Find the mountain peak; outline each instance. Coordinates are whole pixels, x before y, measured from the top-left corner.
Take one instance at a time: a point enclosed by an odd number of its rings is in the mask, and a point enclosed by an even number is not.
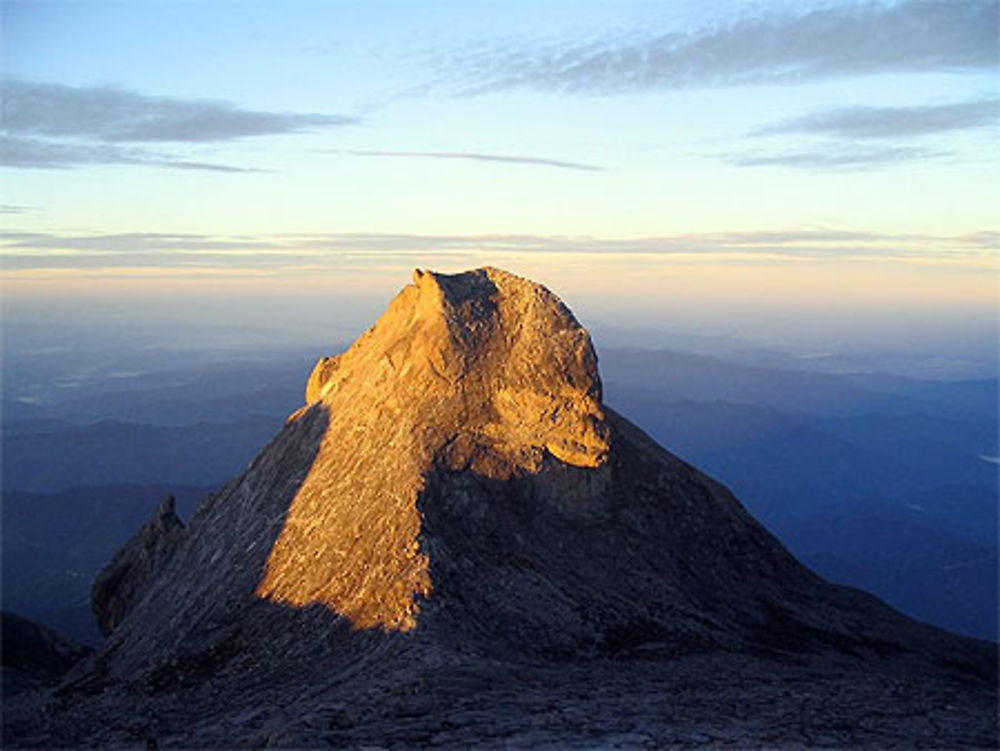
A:
[[[320,409],[329,421],[313,465],[295,498],[256,592],[261,597],[298,606],[319,602],[349,617],[354,625],[407,631],[415,626],[420,601],[432,592],[427,554],[420,552],[421,515],[417,502],[433,469],[468,470],[497,481],[539,472],[550,458],[572,466],[595,468],[605,463],[609,449],[609,432],[602,407],[596,356],[588,333],[554,294],[544,287],[498,269],[487,268],[451,275],[417,270],[380,319],[342,355],[320,359],[308,381],[305,408],[292,416],[296,421]],[[369,572],[359,584],[357,571]]]
[[[676,709],[699,719],[745,716],[757,727],[760,717],[806,746],[818,721],[861,728],[871,719],[878,744],[907,734],[881,732],[882,717],[895,717],[902,729],[952,703],[962,681],[970,704],[940,722],[969,721],[975,732],[936,736],[943,746],[966,747],[965,738],[989,738],[994,692],[996,649],[906,620],[869,595],[824,582],[796,561],[723,486],[674,456],[602,402],[596,357],[587,332],[549,290],[514,275],[488,268],[452,275],[418,271],[374,326],[343,354],[320,360],[308,382],[306,403],[240,475],[202,502],[187,527],[181,527],[167,502],[103,573],[96,610],[110,613],[112,632],[102,651],[68,679],[61,745],[79,744],[75,718],[89,717],[92,745],[121,745],[120,716],[140,698],[174,746],[357,745],[498,745],[546,708],[576,707],[572,714],[556,711],[564,745],[616,745],[606,728],[650,726],[657,746],[676,746]],[[918,703],[900,715],[900,686],[917,685]],[[532,727],[508,745],[547,743]],[[289,737],[263,731],[264,720],[292,729]],[[743,730],[711,740],[746,746]],[[771,714],[778,695],[794,697],[780,713]],[[599,718],[595,736],[580,718]],[[459,726],[479,733],[447,735]]]
[[[436,433],[426,446],[432,453],[461,436],[496,454],[506,455],[515,466],[536,468],[545,452],[576,466],[599,466],[609,450],[596,357],[589,335],[562,302],[544,287],[493,267],[450,275],[416,269],[412,284],[403,289],[378,321],[344,354],[319,360],[305,389],[307,405],[322,403],[337,411],[345,408],[345,401],[359,397],[358,389],[364,388],[366,403],[405,411],[419,418],[423,431]]]

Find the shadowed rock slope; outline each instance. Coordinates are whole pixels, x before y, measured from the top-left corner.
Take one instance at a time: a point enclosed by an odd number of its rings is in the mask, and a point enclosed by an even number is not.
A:
[[[675,681],[698,663],[752,705],[771,675],[806,682],[816,691],[817,725],[835,721],[837,697],[881,694],[876,674],[902,683],[914,676],[933,687],[924,699],[965,707],[951,741],[990,740],[996,648],[912,622],[865,593],[827,584],[799,564],[723,487],[667,452],[603,403],[596,359],[589,336],[565,306],[546,288],[489,267],[454,276],[418,271],[378,322],[345,353],[319,361],[308,382],[305,405],[241,475],[203,503],[186,529],[163,521],[164,510],[122,550],[99,580],[102,603],[94,607],[111,633],[105,648],[61,687],[52,724],[28,739],[59,738],[68,728],[104,744],[145,732],[192,744],[340,745],[378,740],[407,745],[431,741],[433,730],[465,728],[465,734],[436,736],[441,744],[609,741],[620,728],[622,698],[684,693]],[[557,722],[531,741],[499,720],[535,711],[521,699],[538,696],[607,722],[579,737]],[[665,746],[682,722],[651,707],[639,712],[646,731],[635,743]],[[149,718],[140,729],[81,731],[83,706],[92,725],[125,705]],[[797,739],[772,726],[770,734],[731,736],[744,745]],[[128,591],[116,594],[108,583],[144,549],[157,551],[128,566]],[[486,712],[453,718],[459,696]],[[718,687],[704,689],[704,702],[722,701]],[[594,693],[594,676],[618,693]],[[736,688],[724,677],[735,670],[747,684]],[[849,736],[851,745],[868,744],[875,736]],[[865,713],[866,697],[851,711]]]
[[[146,590],[173,555],[182,539],[184,526],[176,513],[176,500],[171,494],[160,504],[153,517],[126,545],[119,549],[113,559],[99,574],[92,585],[91,596],[92,610],[102,634],[106,637],[145,595]]]

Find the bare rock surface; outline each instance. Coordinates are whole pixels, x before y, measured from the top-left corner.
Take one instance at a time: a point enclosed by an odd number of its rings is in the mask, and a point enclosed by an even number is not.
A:
[[[184,526],[176,512],[175,499],[171,494],[160,504],[153,516],[116,554],[112,560],[96,577],[91,589],[91,605],[100,630],[107,637],[142,598],[150,585],[177,549],[183,534]]]
[[[544,288],[495,268],[450,275],[418,271],[380,320],[341,356],[320,359],[306,387],[306,404],[240,476],[202,503],[187,529],[161,536],[145,528],[116,557],[108,571],[137,571],[130,584],[106,585],[103,609],[112,631],[102,651],[75,669],[56,691],[41,698],[43,714],[15,706],[5,714],[5,744],[125,747],[154,736],[162,747],[629,748],[992,747],[996,742],[996,647],[917,624],[862,592],[828,584],[798,563],[725,488],[678,459],[603,404],[596,357],[588,335],[558,298]],[[151,540],[168,539],[153,566],[131,567]]]

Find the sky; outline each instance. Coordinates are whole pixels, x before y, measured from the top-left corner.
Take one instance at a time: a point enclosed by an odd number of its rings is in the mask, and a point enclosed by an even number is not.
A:
[[[453,271],[489,264],[534,278],[556,290],[584,322],[740,336],[769,345],[915,348],[995,359],[998,282],[998,24],[1000,0],[799,0],[468,2],[330,2],[7,0],[2,1],[3,116],[0,131],[0,272],[5,326],[25,320],[239,322],[321,337],[323,328],[351,330],[366,326],[416,267]]]

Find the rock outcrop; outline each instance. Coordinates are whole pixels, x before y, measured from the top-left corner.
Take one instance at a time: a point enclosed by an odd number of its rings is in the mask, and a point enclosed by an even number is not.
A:
[[[586,332],[551,292],[517,277],[492,269],[452,277],[416,272],[413,285],[399,294],[380,321],[341,357],[321,359],[308,382],[306,411],[321,411],[330,416],[319,451],[288,512],[284,526],[270,554],[257,595],[299,607],[317,602],[346,617],[356,626],[408,630],[416,627],[420,601],[431,596],[430,560],[420,544],[421,514],[418,502],[432,472],[439,467],[499,480],[540,472],[547,456],[568,466],[598,468],[607,461],[609,443],[594,352]]]
[[[176,551],[183,536],[184,526],[175,511],[175,499],[171,494],[157,508],[152,519],[143,526],[116,554],[112,560],[95,578],[91,592],[91,605],[100,630],[105,636],[109,635],[143,597],[152,582]]]
[[[125,696],[153,697],[175,745],[347,745],[368,743],[530,745],[536,742],[612,745],[612,733],[642,727],[644,745],[669,746],[675,723],[668,709],[690,700],[711,718],[717,700],[733,707],[766,706],[771,684],[814,688],[817,719],[859,725],[867,715],[876,728],[949,695],[964,708],[949,743],[987,738],[996,648],[909,621],[869,595],[824,582],[796,561],[722,486],[666,451],[603,403],[597,360],[587,331],[549,290],[505,272],[488,268],[452,275],[418,271],[377,323],[345,353],[320,359],[308,381],[305,405],[239,477],[202,503],[186,530],[165,511],[124,547],[95,586],[95,609],[111,634],[102,652],[63,686],[62,695],[78,698],[101,687],[88,716],[109,718]],[[928,692],[897,715],[900,700],[885,687],[914,678]],[[545,733],[521,737],[522,717],[550,715]],[[784,737],[773,724],[756,741],[779,748]],[[840,735],[856,746],[887,737]],[[102,742],[123,737],[104,729],[90,736]],[[581,716],[599,724],[580,737]],[[755,745],[736,733],[734,744]]]
[[[352,633],[417,633],[420,641],[510,655],[616,654],[650,648],[673,654],[710,649],[848,648],[875,651],[911,649],[916,643],[940,651],[940,635],[909,621],[862,593],[828,585],[799,564],[726,489],[654,444],[645,434],[603,405],[597,361],[589,336],[561,301],[544,287],[494,268],[453,275],[417,271],[375,325],[341,356],[320,359],[307,384],[306,405],[240,477],[202,505],[185,532],[167,504],[123,549],[95,584],[95,606],[105,629],[117,628],[108,652],[110,669],[125,673],[175,659],[177,651],[215,649],[238,630],[240,645],[271,639],[288,612],[323,613]],[[312,655],[317,642],[307,638],[288,648]],[[968,647],[956,640],[947,651],[955,659]]]

